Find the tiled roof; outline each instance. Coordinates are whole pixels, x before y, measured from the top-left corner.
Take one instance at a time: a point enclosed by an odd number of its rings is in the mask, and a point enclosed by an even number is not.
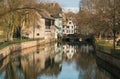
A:
[[[54,18],[50,16],[50,14],[45,10],[40,10],[42,11],[38,13],[43,17],[43,18],[48,19],[54,20]]]

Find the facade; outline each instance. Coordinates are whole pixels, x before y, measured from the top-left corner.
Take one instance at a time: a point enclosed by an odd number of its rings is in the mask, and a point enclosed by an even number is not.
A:
[[[73,34],[77,33],[76,28],[77,28],[76,25],[75,26],[72,20],[73,19],[68,19],[68,20],[67,24],[63,26],[63,35]]]
[[[55,21],[56,32],[55,36],[56,38],[60,36],[61,38],[62,36],[62,16],[63,15],[59,14],[55,16],[54,15]]]
[[[55,23],[54,17],[53,19],[47,11],[44,11],[40,13],[36,12],[36,13],[38,17],[38,18],[35,22],[35,24],[32,24],[29,28],[25,29],[27,28],[23,28],[22,38],[23,37],[32,38],[36,38],[34,39],[39,38],[43,38],[48,41],[49,41],[55,38],[55,32],[54,21]],[[25,27],[24,23],[23,22],[23,27]]]
[[[28,26],[30,27],[26,29],[24,23],[23,25],[24,29],[23,27],[23,32],[22,37],[33,38],[44,38],[45,34],[45,21],[44,17],[43,19],[41,15],[37,14],[39,18],[37,21],[34,22],[36,23],[30,26]]]
[[[55,49],[54,45],[49,45],[51,46],[48,45],[44,47],[38,47],[39,50],[36,51],[37,48],[35,46],[33,50],[31,47],[31,54],[28,55],[28,56],[21,59],[21,64],[20,64],[22,68],[23,66],[23,71],[26,75],[27,79],[37,79],[39,76],[40,78],[39,73],[44,74],[49,73],[50,74],[56,71],[57,70],[59,71],[57,72],[60,72],[60,70],[58,70],[59,68],[59,64],[61,63],[55,62],[54,62],[55,56],[54,58],[55,54],[54,47]],[[50,72],[47,68],[52,68],[50,69],[55,71]],[[53,65],[56,65],[54,68]],[[28,52],[26,51],[24,50],[24,52]],[[30,53],[29,51],[28,53]],[[54,63],[52,63],[53,61]]]

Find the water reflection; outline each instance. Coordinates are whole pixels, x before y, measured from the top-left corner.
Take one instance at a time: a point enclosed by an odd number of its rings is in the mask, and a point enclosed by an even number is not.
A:
[[[67,44],[57,43],[55,44],[48,44],[44,46],[34,47],[22,50],[18,52],[18,51],[1,61],[0,68],[0,79],[112,79],[111,75],[107,72],[99,69],[96,64],[96,61],[94,57],[91,52],[92,48],[90,45]]]
[[[72,59],[74,54],[77,52],[77,47],[79,46],[74,45],[70,45],[67,44],[63,45],[63,52],[67,57],[67,59]]]

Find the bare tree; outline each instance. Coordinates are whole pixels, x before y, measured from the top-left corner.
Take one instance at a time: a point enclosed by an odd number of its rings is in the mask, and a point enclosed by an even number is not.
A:
[[[22,0],[16,0],[18,1],[14,0],[1,0],[0,3],[0,18],[1,16],[0,20],[1,24],[0,27],[4,29],[4,31],[6,27],[6,35],[8,39],[9,40],[13,40],[13,34],[15,33],[16,29],[20,28],[18,27],[22,28],[22,25],[24,21],[26,25],[27,26],[31,26],[26,24],[31,24],[27,22],[33,22],[34,19],[33,18],[35,17],[36,13],[36,11],[41,11],[41,9],[39,9],[37,5],[38,5],[37,1],[35,0],[24,0],[26,1]]]
[[[120,21],[120,14],[119,14],[119,10],[120,10],[120,0],[83,0],[81,1],[80,11],[78,15],[80,19],[81,18],[81,20],[83,20],[83,18],[86,20],[84,21],[85,23],[84,24],[86,26],[86,25],[88,23],[89,26],[90,26],[90,28],[94,29],[94,31],[96,34],[99,33],[101,37],[101,34],[106,34],[107,33],[107,34],[111,32],[111,36],[113,36],[113,39],[114,41],[113,41],[113,46],[115,50],[115,40],[116,40],[116,34],[118,31],[120,31],[120,27],[119,26],[120,26],[119,20]],[[81,11],[87,12],[89,15],[88,16],[84,14],[83,15],[85,15],[84,17],[80,17],[80,16],[82,16]],[[86,19],[85,19],[86,16]],[[89,19],[88,19],[89,18]],[[85,22],[86,21],[86,22]]]

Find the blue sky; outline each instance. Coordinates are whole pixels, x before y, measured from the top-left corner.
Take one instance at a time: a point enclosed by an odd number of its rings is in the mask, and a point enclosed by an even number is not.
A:
[[[79,9],[79,4],[80,0],[50,0],[53,1],[58,2],[62,7],[62,9],[63,7],[65,11],[70,10],[70,11],[74,11],[74,12]]]

